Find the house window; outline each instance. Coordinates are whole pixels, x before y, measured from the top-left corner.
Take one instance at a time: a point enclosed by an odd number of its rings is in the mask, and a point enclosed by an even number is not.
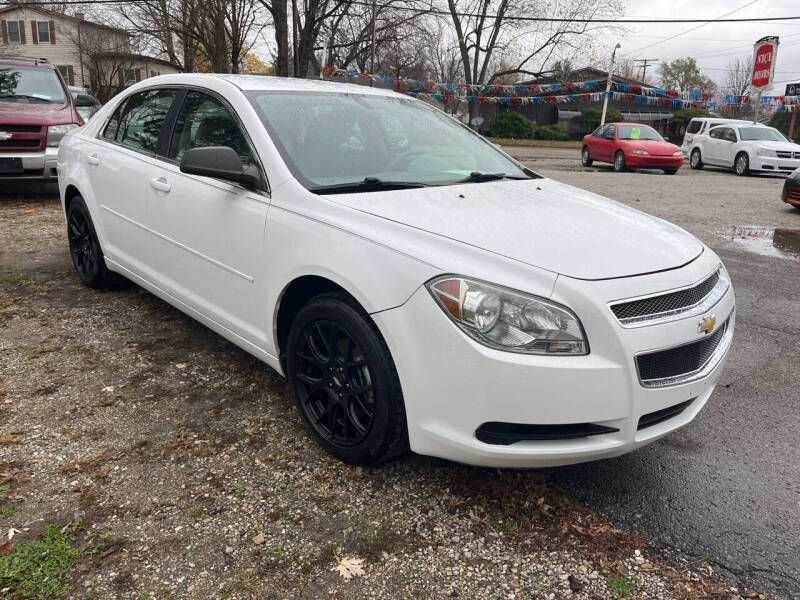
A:
[[[37,21],[37,29],[38,41],[41,43],[50,43],[50,25],[48,21]]]
[[[136,82],[135,69],[124,69],[124,85],[126,86],[131,85]]]
[[[12,44],[15,43],[21,43],[20,29],[19,25],[19,21],[7,21],[8,37],[8,42]]]
[[[67,65],[58,65],[57,68],[65,82],[68,82],[68,79],[69,69]]]
[[[155,77],[161,75],[161,72],[156,70],[151,70],[151,77]]]

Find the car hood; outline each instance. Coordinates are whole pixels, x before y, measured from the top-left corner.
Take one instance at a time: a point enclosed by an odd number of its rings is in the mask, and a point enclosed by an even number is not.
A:
[[[627,149],[632,150],[636,148],[645,150],[652,155],[671,155],[676,152],[680,151],[680,147],[666,141],[648,140],[619,140],[621,146]]]
[[[774,141],[750,140],[745,142],[754,146],[775,150],[796,152],[800,152],[800,145],[788,142]]]
[[[70,104],[54,104],[35,101],[17,100],[0,100],[0,126],[8,124],[21,125],[52,125],[74,122]]]
[[[677,268],[693,260],[703,252],[703,246],[696,238],[679,227],[598,195],[547,179],[512,180],[404,190],[326,196],[329,200],[372,215],[447,238],[569,277],[592,280],[622,277]],[[424,257],[435,264],[435,257]]]

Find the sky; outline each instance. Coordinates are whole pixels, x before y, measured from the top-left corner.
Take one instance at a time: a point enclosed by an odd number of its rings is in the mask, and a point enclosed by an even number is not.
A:
[[[701,72],[719,83],[723,83],[728,63],[734,56],[747,57],[752,55],[754,41],[768,35],[777,35],[780,39],[773,85],[765,90],[764,94],[783,95],[786,84],[776,82],[800,82],[800,20],[760,23],[709,23],[670,40],[664,39],[698,26],[698,24],[638,24],[626,26],[628,31],[620,41],[622,48],[617,52],[625,59],[656,59],[668,61],[689,56],[695,57]],[[716,18],[742,7],[728,16],[731,18],[800,16],[800,0],[627,0],[625,18]]]

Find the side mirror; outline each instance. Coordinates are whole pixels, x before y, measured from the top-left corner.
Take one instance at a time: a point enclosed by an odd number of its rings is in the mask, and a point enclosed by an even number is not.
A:
[[[238,183],[249,189],[255,189],[260,187],[262,183],[260,172],[254,164],[245,168],[238,155],[231,147],[223,146],[193,148],[185,152],[180,163],[180,170],[184,173],[215,178]]]
[[[75,107],[93,107],[97,104],[93,96],[85,94],[78,94],[75,99]]]

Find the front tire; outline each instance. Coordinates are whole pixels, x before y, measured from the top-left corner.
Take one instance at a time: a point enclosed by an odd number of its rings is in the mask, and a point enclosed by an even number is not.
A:
[[[584,167],[592,167],[593,161],[590,156],[590,152],[588,146],[584,146],[582,150],[581,157],[581,162]]]
[[[113,287],[121,284],[125,280],[120,276],[108,270],[105,264],[104,256],[89,212],[84,200],[81,196],[76,196],[71,200],[66,214],[70,252],[77,275],[82,282],[89,287],[97,289]]]
[[[734,164],[734,170],[737,175],[742,176],[746,176],[750,174],[749,162],[749,158],[747,154],[742,152],[736,156]]]
[[[619,151],[615,154],[614,163],[614,170],[617,172],[624,172],[626,168],[625,157],[623,151]]]
[[[408,449],[407,429],[403,398],[395,366],[385,342],[369,316],[347,294],[326,294],[314,298],[300,310],[291,327],[287,343],[286,370],[298,411],[320,445],[332,455],[346,463],[366,466],[375,465],[405,453]]]
[[[700,150],[696,148],[691,152],[689,164],[692,169],[696,169],[698,170],[703,168],[703,163]]]

